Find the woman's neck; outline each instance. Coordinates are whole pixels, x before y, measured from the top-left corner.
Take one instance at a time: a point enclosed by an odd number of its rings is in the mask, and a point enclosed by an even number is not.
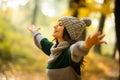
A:
[[[58,43],[63,42],[65,40],[62,38],[57,39],[58,41]]]

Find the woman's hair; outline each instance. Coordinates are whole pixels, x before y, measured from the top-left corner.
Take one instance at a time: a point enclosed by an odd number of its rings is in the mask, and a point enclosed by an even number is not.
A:
[[[76,41],[71,39],[70,36],[67,31],[65,27],[64,29],[63,34],[63,38],[66,42],[67,40],[69,44],[70,42],[70,45],[75,43]]]

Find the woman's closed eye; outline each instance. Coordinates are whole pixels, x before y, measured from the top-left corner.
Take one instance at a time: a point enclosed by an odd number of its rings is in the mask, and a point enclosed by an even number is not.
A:
[[[61,23],[57,24],[60,26],[63,26],[63,24]]]

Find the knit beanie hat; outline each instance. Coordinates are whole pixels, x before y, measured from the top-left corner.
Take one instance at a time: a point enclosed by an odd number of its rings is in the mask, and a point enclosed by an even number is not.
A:
[[[78,18],[71,16],[65,16],[61,18],[57,21],[62,21],[64,25],[64,26],[66,29],[71,39],[77,41],[79,40],[82,34],[85,29],[86,26],[90,26],[91,24],[91,20],[88,18],[83,18],[79,20]]]

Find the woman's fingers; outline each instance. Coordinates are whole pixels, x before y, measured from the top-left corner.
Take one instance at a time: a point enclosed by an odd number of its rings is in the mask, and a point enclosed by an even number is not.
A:
[[[105,34],[102,34],[98,36],[99,41],[100,40],[105,37]]]
[[[38,31],[40,28],[41,27],[35,27],[35,25],[30,25],[32,26],[27,27],[28,30],[32,32]]]
[[[103,34],[100,32],[96,32],[92,37],[92,39],[91,39],[94,44],[103,44],[103,43],[107,44],[107,42],[103,40],[102,40],[105,36],[105,34]]]
[[[90,34],[86,39],[85,44],[86,49],[87,48],[91,48],[93,45],[106,44],[107,44],[107,42],[103,40],[102,40],[105,36],[105,34],[101,34],[101,32],[97,32],[91,36]]]
[[[91,37],[96,40],[100,40],[104,38],[105,36],[105,34],[100,33],[102,32],[98,32],[96,33]]]
[[[102,40],[101,42],[100,40],[98,44],[107,44],[107,42]]]
[[[96,38],[101,34],[101,32],[97,32],[91,37]]]
[[[35,25],[32,24],[31,27],[34,28],[35,28]]]
[[[27,29],[31,31],[31,27],[27,27]]]
[[[99,32],[97,36],[98,42],[98,44],[107,44],[107,42],[103,40],[102,40],[105,36],[106,35]]]

